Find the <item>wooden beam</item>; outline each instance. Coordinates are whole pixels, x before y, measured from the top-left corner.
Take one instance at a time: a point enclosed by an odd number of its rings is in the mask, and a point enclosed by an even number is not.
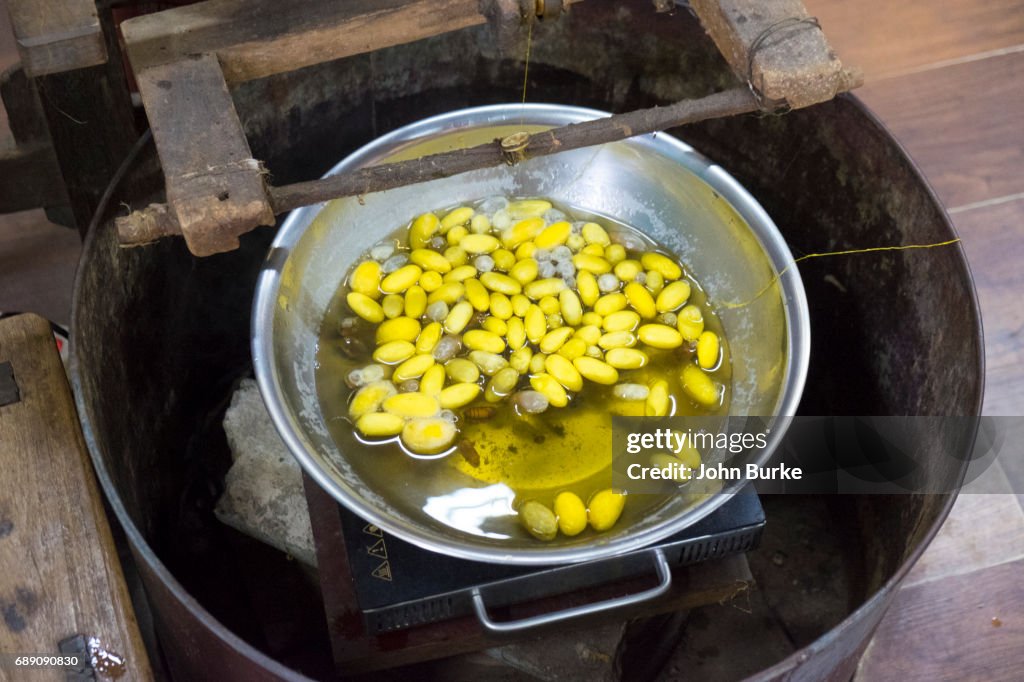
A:
[[[792,108],[800,108],[829,100],[845,89],[844,82],[848,76],[817,23],[808,13],[801,0],[691,0],[691,5],[704,27],[739,78],[750,82],[766,101],[785,103]]]
[[[94,0],[8,0],[8,8],[19,54],[26,73],[30,77],[63,72],[100,64],[106,61],[107,53],[102,30]]]
[[[222,65],[225,78],[230,83],[243,82],[357,54],[405,43],[484,23],[485,19],[479,10],[479,0],[290,0],[207,0],[198,4],[188,5],[130,19],[121,25],[130,62],[137,73],[153,66],[176,62],[189,55],[216,54]]]
[[[238,248],[238,236],[260,225],[274,224],[274,215],[267,198],[260,164],[254,160],[216,57],[203,54],[171,64],[150,67],[136,74],[139,90],[145,106],[165,177],[167,199],[190,249],[195,255],[209,255]]]
[[[7,395],[14,400],[0,407],[0,466],[4,481],[0,495],[0,651],[57,655],[60,642],[80,634],[110,654],[104,679],[149,680],[152,676],[92,467],[84,443],[62,362],[58,356],[49,322],[33,315],[22,315],[0,321],[0,366],[8,365],[18,390]],[[26,673],[0,665],[0,680],[26,679]],[[52,671],[47,679],[64,678]]]

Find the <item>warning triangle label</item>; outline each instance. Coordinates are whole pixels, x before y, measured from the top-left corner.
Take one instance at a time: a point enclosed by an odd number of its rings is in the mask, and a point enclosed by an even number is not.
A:
[[[376,578],[389,582],[392,581],[392,576],[389,562],[385,559],[377,568],[372,571],[371,575]]]
[[[367,553],[375,557],[383,559],[388,559],[387,550],[384,539],[380,539],[371,546],[367,547]]]
[[[381,529],[373,524],[367,524],[362,530],[363,533],[371,535],[377,537],[383,537],[383,533]]]

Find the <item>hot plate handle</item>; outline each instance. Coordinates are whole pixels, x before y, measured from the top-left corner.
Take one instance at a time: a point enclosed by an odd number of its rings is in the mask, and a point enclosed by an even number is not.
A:
[[[495,621],[490,618],[482,595],[478,587],[472,591],[472,602],[475,613],[482,626],[491,633],[502,634],[518,632],[565,621],[583,616],[609,611],[654,599],[666,593],[671,586],[672,577],[668,562],[662,550],[658,548],[651,551],[659,581],[659,585],[644,591],[608,600],[596,602],[563,610],[511,621]]]

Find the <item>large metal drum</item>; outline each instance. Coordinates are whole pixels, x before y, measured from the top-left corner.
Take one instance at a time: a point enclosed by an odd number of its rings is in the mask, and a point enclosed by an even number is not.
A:
[[[252,557],[253,547],[224,539],[210,511],[229,462],[216,423],[236,380],[250,371],[249,314],[256,276],[274,231],[265,228],[246,236],[237,252],[197,260],[175,239],[132,250],[119,249],[111,222],[103,222],[87,241],[78,275],[73,318],[73,386],[87,441],[111,505],[124,527],[149,598],[166,661],[179,679],[274,679],[323,674],[330,666],[324,641],[306,633],[272,636],[253,630],[252,608],[242,593],[267,596],[260,586],[294,581],[290,608],[307,608],[310,621],[321,618],[314,593],[280,558]],[[809,303],[813,345],[802,414],[973,415],[980,411],[983,371],[980,321],[969,271],[960,247],[896,253],[809,261],[800,265]],[[782,116],[747,116],[691,126],[672,132],[733,174],[771,215],[794,254],[878,245],[935,242],[951,238],[954,231],[934,196],[901,148],[853,96]],[[440,112],[514,99],[521,88],[522,64],[493,55],[484,29],[473,29],[242,85],[233,94],[256,157],[266,161],[276,184],[317,177],[356,147],[399,126]],[[529,99],[619,111],[709,93],[732,83],[730,73],[695,21],[684,13],[654,15],[647,0],[621,3],[581,3],[564,20],[536,29],[530,67]],[[947,515],[952,496],[904,495],[764,500],[772,533],[797,533],[784,511],[796,505],[831,512],[820,536],[848,548],[836,577],[842,605],[798,642],[802,649],[758,674],[765,678],[847,679],[901,580]],[[111,203],[139,207],[155,198],[152,156],[139,164]],[[927,472],[939,487],[962,473],[938,465]],[[964,446],[938,436],[932,447],[956,456]]]

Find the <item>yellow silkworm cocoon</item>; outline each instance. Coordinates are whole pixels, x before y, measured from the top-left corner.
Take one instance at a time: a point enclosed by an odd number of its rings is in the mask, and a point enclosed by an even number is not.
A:
[[[521,318],[525,316],[526,312],[532,304],[529,298],[521,294],[517,294],[510,297],[510,299],[512,306],[512,310],[514,315]]]
[[[605,247],[610,244],[610,240],[609,236],[604,228],[598,224],[593,222],[587,222],[582,227],[581,233],[587,244],[590,245],[596,244]]]
[[[512,252],[507,249],[502,248],[495,251],[490,255],[494,261],[496,270],[507,272],[513,267],[517,260],[516,256]]]
[[[413,285],[407,290],[405,294],[403,310],[405,315],[412,318],[417,318],[424,314],[427,304],[427,295],[424,289],[418,285]]]
[[[530,358],[529,372],[532,374],[536,374],[543,373],[545,369],[546,357],[543,353],[536,353]]]
[[[685,340],[689,342],[696,342],[699,338],[704,329],[704,320],[700,308],[695,305],[686,305],[677,315],[677,329]]]
[[[497,292],[492,292],[489,298],[489,310],[491,315],[496,318],[507,321],[513,316],[513,308],[512,304],[507,296]]]
[[[681,381],[684,392],[697,403],[706,407],[713,407],[720,402],[719,386],[705,373],[695,365],[685,365],[681,373]]]
[[[559,306],[564,322],[567,324],[575,327],[580,325],[582,320],[583,312],[581,301],[575,292],[568,288],[563,290],[559,294]]]
[[[651,271],[647,271],[645,285],[652,293],[652,295],[658,295],[664,287],[664,278],[659,272]]]
[[[381,265],[375,261],[369,260],[362,263],[354,270],[350,279],[350,288],[354,291],[375,300],[380,297],[381,293],[379,289],[380,281],[382,273]]]
[[[469,234],[469,230],[464,226],[457,226],[452,228],[447,232],[446,237],[447,243],[452,246],[460,245],[463,238]]]
[[[463,342],[465,346],[471,350],[479,350],[497,354],[501,353],[505,350],[506,344],[503,338],[492,332],[482,329],[474,329],[466,332],[463,336]]]
[[[456,409],[469,404],[479,396],[481,390],[479,385],[475,383],[465,382],[454,384],[443,389],[437,397],[442,408],[447,409]]]
[[[506,209],[509,214],[515,219],[540,216],[553,207],[549,201],[532,199],[533,200],[520,200],[511,202]]]
[[[358,418],[355,425],[359,432],[368,437],[386,437],[398,435],[403,430],[405,423],[405,419],[397,415],[386,413],[368,413]]]
[[[535,280],[538,275],[538,263],[532,258],[524,258],[516,263],[509,271],[509,276],[521,283],[525,285]]]
[[[553,296],[545,296],[538,301],[538,305],[544,313],[546,315],[552,315],[560,312],[560,304],[558,299]]]
[[[599,325],[588,324],[580,327],[576,330],[575,335],[577,337],[584,341],[588,346],[597,344],[602,335],[602,333]]]
[[[428,213],[420,216],[413,221],[409,231],[409,237],[410,247],[414,249],[426,247],[430,239],[440,229],[440,222],[434,213]]]
[[[467,264],[456,267],[442,277],[446,283],[463,283],[467,280],[473,278],[477,275],[477,269],[472,265]]]
[[[498,371],[489,381],[485,390],[485,399],[489,402],[499,402],[513,391],[519,379],[519,373],[513,368],[509,366]]]
[[[448,213],[440,222],[441,228],[446,231],[454,227],[463,225],[469,221],[474,215],[474,209],[467,207],[459,207]]]
[[[596,278],[593,273],[585,271],[577,272],[577,290],[583,304],[587,306],[593,306],[600,296],[600,290]]]
[[[379,323],[384,319],[385,313],[381,305],[368,296],[357,291],[352,291],[347,294],[346,299],[347,304],[358,316],[367,321],[374,324]]]
[[[403,292],[418,281],[423,271],[419,266],[413,264],[409,264],[404,266],[384,277],[380,284],[381,291],[386,294],[397,294]]]
[[[606,489],[597,493],[590,499],[588,513],[589,523],[595,531],[602,532],[611,529],[619,519],[624,508],[625,496],[615,492],[611,489]]]
[[[544,229],[545,224],[544,220],[538,217],[532,217],[520,221],[503,232],[501,236],[501,243],[507,249],[513,249],[523,243],[533,239]]]
[[[542,372],[533,375],[530,379],[531,388],[543,394],[548,400],[550,405],[554,407],[563,407],[568,404],[568,397],[563,387],[554,377],[546,373]]]
[[[388,319],[394,319],[404,314],[404,298],[396,294],[388,294],[381,300],[381,306],[385,316]]]
[[[668,312],[673,311],[684,305],[689,298],[691,293],[691,287],[689,283],[685,281],[677,281],[671,283],[663,288],[658,295],[656,302],[656,307],[659,312]]]
[[[453,423],[440,417],[410,419],[405,425],[401,434],[401,440],[411,451],[422,454],[434,454],[439,453],[450,447],[457,434],[457,429]]]
[[[490,295],[487,289],[475,278],[469,278],[464,281],[465,291],[466,298],[475,310],[482,312],[489,310],[490,304]]]
[[[422,329],[415,342],[416,351],[420,353],[431,353],[443,334],[443,328],[440,322],[432,322]]]
[[[377,328],[375,338],[377,345],[381,345],[388,342],[398,340],[402,340],[411,342],[415,341],[421,330],[421,326],[419,321],[415,319],[403,316],[387,320],[381,323]]]
[[[556,354],[552,354],[545,357],[545,370],[559,382],[563,386],[568,390],[577,391],[581,390],[583,386],[583,379],[580,373],[574,366],[571,361],[560,355]]]
[[[508,326],[505,321],[492,315],[488,315],[481,324],[481,327],[485,330],[504,338],[508,332]]]
[[[518,317],[510,317],[506,324],[507,327],[506,338],[509,348],[514,350],[520,348],[525,344],[527,336],[525,326],[523,320]]]
[[[650,384],[650,391],[645,402],[645,416],[654,417],[659,417],[668,416],[671,404],[669,394],[669,389],[667,381],[663,380],[656,380]]]
[[[603,317],[595,312],[592,311],[584,313],[581,319],[581,324],[584,326],[593,326],[600,329],[603,324]]]
[[[604,256],[605,250],[603,246],[599,244],[589,244],[579,251],[584,254],[602,257]]]
[[[562,491],[554,500],[554,512],[557,518],[559,530],[565,535],[571,537],[577,535],[585,529],[588,521],[587,511],[585,505],[577,495],[569,491]]]
[[[637,261],[631,259],[627,259],[615,264],[613,272],[622,282],[630,282],[634,281],[636,277],[642,270],[641,264]]]
[[[640,315],[632,310],[621,310],[605,317],[602,324],[603,328],[608,332],[632,331],[637,328],[640,322]]]
[[[568,287],[563,280],[559,278],[547,278],[531,282],[524,287],[523,291],[527,297],[534,300],[538,300],[546,296],[555,296]]]
[[[593,305],[593,312],[603,317],[624,309],[628,306],[628,301],[624,294],[619,292],[613,292],[605,295],[599,298]]]
[[[631,331],[616,331],[603,334],[599,338],[596,343],[601,348],[607,350],[619,348],[626,348],[635,346],[637,342],[637,336]]]
[[[530,369],[533,353],[530,347],[524,346],[514,351],[509,358],[509,365],[520,374],[525,374]]]
[[[675,280],[681,277],[682,271],[679,265],[666,256],[655,252],[646,252],[641,258],[641,262],[644,268],[658,272],[667,280]]]
[[[658,313],[655,300],[649,291],[642,285],[634,281],[627,284],[624,289],[624,294],[629,302],[629,304],[643,319],[653,319]]]
[[[620,244],[612,244],[606,247],[604,256],[607,261],[613,265],[618,263],[625,259],[627,254],[625,248]]]
[[[421,288],[428,293],[432,293],[442,286],[443,282],[443,278],[441,273],[434,271],[426,271],[421,276],[418,283]]]
[[[452,264],[441,254],[431,249],[414,249],[410,254],[410,261],[414,264],[419,266],[425,271],[435,271],[443,274],[449,272],[452,268]]]
[[[468,255],[464,249],[457,245],[455,246],[450,246],[444,250],[443,255],[449,262],[453,268],[466,265],[468,261]]]
[[[444,321],[445,331],[450,334],[458,334],[466,327],[472,318],[474,311],[473,306],[467,301],[461,301],[452,307]]]
[[[550,225],[538,234],[534,241],[536,248],[549,249],[564,244],[571,234],[571,223],[564,221],[559,221]]]
[[[708,331],[704,331],[699,337],[697,343],[697,358],[699,366],[704,369],[709,370],[713,369],[719,363],[720,347],[719,338],[714,332]]]
[[[510,363],[501,355],[484,351],[474,350],[469,353],[468,357],[480,370],[484,374],[491,377]]]
[[[526,334],[531,343],[538,343],[547,331],[546,319],[542,311],[539,306],[534,304],[530,306],[525,315],[524,320]]]
[[[404,361],[413,356],[417,349],[411,342],[402,340],[403,341],[393,341],[382,344],[375,350],[372,356],[374,361],[385,364],[396,364]]]
[[[515,254],[516,258],[522,260],[522,259],[531,258],[535,252],[537,247],[532,241],[528,241],[519,245],[515,250]]]
[[[572,327],[564,326],[546,333],[541,339],[539,343],[539,347],[542,352],[550,354],[556,352],[568,339],[574,331]]]
[[[481,283],[489,290],[511,296],[519,293],[523,290],[521,283],[515,279],[507,275],[493,271],[484,273],[479,278]]]
[[[669,349],[676,348],[682,345],[683,339],[680,333],[675,329],[667,325],[661,324],[647,324],[641,326],[638,330],[637,334],[640,341],[652,347],[662,349]]]
[[[376,381],[360,388],[353,397],[349,404],[349,417],[356,420],[364,415],[378,411],[382,403],[388,398],[397,394],[397,388],[389,381]]]
[[[435,360],[430,353],[415,355],[396,367],[392,378],[395,383],[399,383],[413,379],[418,379],[431,367],[435,365]]]
[[[578,270],[586,271],[596,275],[604,274],[611,271],[612,267],[611,263],[605,258],[582,253],[578,253],[573,258],[573,262]]]
[[[488,254],[498,249],[501,245],[498,239],[492,235],[486,234],[469,234],[459,242],[459,246],[469,254]]]
[[[588,345],[582,338],[572,338],[567,341],[558,349],[557,353],[570,360],[583,356],[586,352]]]
[[[574,360],[573,363],[576,368],[583,377],[593,382],[605,385],[610,385],[618,382],[618,371],[612,366],[601,360],[587,356],[582,356]]]
[[[623,370],[638,369],[644,367],[649,361],[647,354],[640,350],[633,348],[623,347],[609,349],[605,355],[605,361],[613,367]]]
[[[432,364],[423,374],[420,380],[419,391],[426,394],[436,396],[440,393],[444,386],[446,378],[446,370],[442,365]]]
[[[473,216],[470,223],[470,230],[474,233],[481,234],[490,231],[491,225],[489,218],[483,214],[478,214]]]
[[[445,363],[445,370],[448,376],[456,383],[470,383],[474,384],[479,379],[480,373],[478,366],[471,361],[465,358],[455,358]]]

